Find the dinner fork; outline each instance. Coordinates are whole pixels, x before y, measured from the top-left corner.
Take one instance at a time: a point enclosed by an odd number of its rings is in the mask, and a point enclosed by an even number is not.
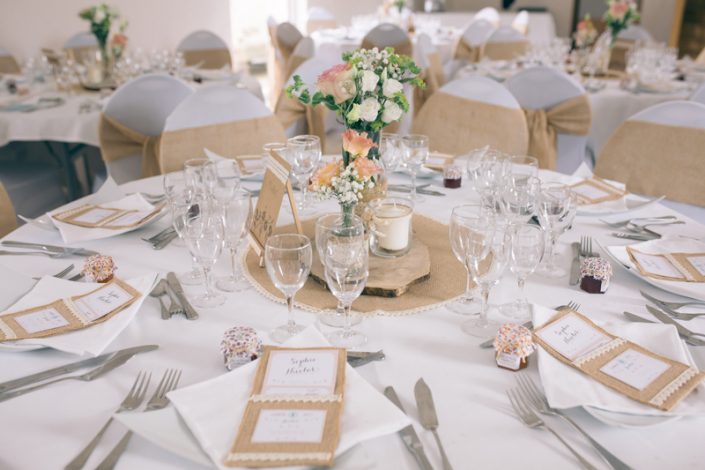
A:
[[[164,374],[157,388],[147,404],[143,412],[153,411],[164,408],[169,404],[169,400],[165,395],[176,388],[181,376],[182,371],[174,369],[167,369]],[[132,431],[128,431],[100,464],[96,468],[96,470],[112,470],[125,450],[132,435]]]
[[[136,409],[143,401],[151,379],[151,375],[141,370],[127,395],[117,409],[115,414]],[[82,451],[70,462],[65,466],[65,470],[78,470],[83,467],[94,450],[103,435],[113,420],[113,416],[110,417],[98,432]]]
[[[598,470],[583,457],[565,440],[551,427],[540,418],[514,389],[511,389],[506,392],[512,407],[519,418],[524,424],[531,428],[542,426],[554,435],[577,459],[585,469],[592,470]]]
[[[516,378],[519,388],[519,392],[532,407],[541,414],[553,416],[562,418],[570,424],[587,439],[590,443],[607,462],[616,470],[626,470],[631,468],[596,441],[588,434],[571,418],[561,410],[552,408],[549,404],[544,394],[534,382],[531,378],[524,374],[518,374]]]
[[[581,257],[585,258],[586,257],[593,257],[595,256],[592,250],[592,237],[586,236],[581,236],[580,243],[579,253]]]
[[[639,290],[640,294],[645,298],[650,301],[655,303],[669,308],[673,310],[677,310],[683,307],[692,305],[705,306],[705,301],[693,300],[679,302],[659,300],[643,291]]]

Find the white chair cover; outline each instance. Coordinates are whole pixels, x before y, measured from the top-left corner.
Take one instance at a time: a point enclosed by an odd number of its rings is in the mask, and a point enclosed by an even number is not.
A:
[[[483,56],[491,60],[509,60],[514,59],[521,55],[527,50],[529,43],[525,35],[515,29],[511,26],[501,26],[492,32],[485,45]]]
[[[625,29],[621,31],[618,35],[618,39],[621,39],[635,41],[640,41],[646,43],[653,42],[653,38],[651,34],[643,26],[636,24],[631,24]]]
[[[275,106],[281,90],[288,77],[286,77],[287,71],[287,66],[296,46],[303,38],[303,36],[296,26],[288,22],[284,22],[279,24],[270,31],[272,47],[274,50],[273,74],[271,78],[270,101],[272,107]]]
[[[529,12],[525,10],[521,10],[516,16],[512,22],[511,26],[516,30],[525,35],[526,35],[528,31],[529,21]]]
[[[137,133],[150,137],[157,137],[161,135],[167,118],[177,106],[187,97],[193,93],[193,89],[186,83],[169,75],[155,74],[149,74],[133,79],[118,89],[110,98],[104,109],[104,115]],[[106,161],[106,165],[109,175],[119,184],[140,178],[143,154],[137,153],[116,160]],[[101,139],[101,150],[104,144]]]
[[[523,70],[506,80],[505,85],[524,109],[548,109],[566,101],[586,94],[585,88],[566,73],[553,68],[540,66]],[[558,133],[556,142],[557,152],[557,162],[556,171],[567,174],[572,174],[586,158],[587,136],[575,135]]]
[[[308,34],[320,29],[328,29],[337,27],[337,22],[333,13],[329,10],[319,6],[311,7],[308,12],[307,25],[307,30]]]
[[[387,47],[393,47],[397,53],[411,56],[413,53],[410,39],[406,31],[394,24],[390,23],[381,23],[370,30],[362,40],[362,48],[369,48],[376,47],[379,49],[383,49]]]
[[[453,79],[460,68],[469,63],[469,59],[464,57],[463,50],[467,49],[472,50],[476,50],[474,62],[480,60],[481,56],[482,48],[488,40],[496,28],[493,24],[485,19],[480,18],[472,21],[466,28],[458,40],[453,53],[454,57],[444,65],[444,74],[449,79]]]
[[[177,46],[177,50],[183,52],[186,65],[192,65],[201,64],[199,68],[208,69],[219,69],[225,66],[232,67],[232,60],[227,43],[221,38],[213,32],[205,30],[198,30],[185,37]]]
[[[704,104],[705,104],[705,83],[704,83],[691,95],[690,100]]]
[[[81,32],[72,36],[65,42],[63,47],[68,56],[76,62],[81,63],[89,59],[90,56],[94,57],[98,49],[98,44],[97,40],[93,34],[89,32]]]
[[[495,28],[500,26],[500,16],[498,12],[495,8],[491,7],[484,7],[475,14],[473,18],[473,21],[482,19],[487,21],[492,24]]]

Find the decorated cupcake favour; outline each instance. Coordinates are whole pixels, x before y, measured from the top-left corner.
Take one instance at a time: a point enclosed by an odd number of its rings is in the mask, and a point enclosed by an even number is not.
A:
[[[531,333],[526,327],[512,323],[506,323],[500,327],[494,341],[495,357],[498,367],[514,371],[524,369],[528,363],[528,357],[535,349]]]
[[[262,354],[262,343],[256,332],[253,328],[244,326],[235,326],[225,331],[220,347],[224,362],[225,367],[230,370],[255,360]]]
[[[97,254],[87,258],[83,267],[82,272],[86,277],[89,280],[100,283],[105,283],[109,282],[113,279],[114,273],[117,268],[112,257],[110,256]]]
[[[612,275],[612,269],[611,265],[607,259],[600,257],[587,257],[581,262],[580,277],[580,288],[589,293],[605,293],[609,286],[609,282]]]

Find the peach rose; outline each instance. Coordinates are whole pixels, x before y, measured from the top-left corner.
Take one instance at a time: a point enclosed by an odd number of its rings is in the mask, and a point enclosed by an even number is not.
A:
[[[317,89],[326,95],[333,95],[336,105],[354,97],[356,93],[356,87],[352,69],[350,64],[339,64],[325,71],[318,77],[317,84]]]
[[[358,156],[367,157],[370,149],[377,146],[372,140],[368,138],[367,132],[359,133],[351,129],[347,129],[343,134],[343,149],[351,155]]]
[[[623,0],[617,0],[610,4],[609,11],[610,16],[614,19],[618,21],[622,21],[628,10],[630,6],[628,2]]]
[[[379,173],[380,170],[376,163],[369,159],[363,156],[359,156],[354,160],[353,165],[357,172],[360,177],[364,178],[373,176]]]
[[[116,33],[113,37],[112,39],[112,43],[117,46],[124,46],[127,44],[128,40],[127,36],[124,34],[120,33]]]
[[[341,168],[341,160],[327,164],[316,172],[312,178],[312,186],[317,187],[321,187],[330,186],[331,182],[333,178],[339,176]]]

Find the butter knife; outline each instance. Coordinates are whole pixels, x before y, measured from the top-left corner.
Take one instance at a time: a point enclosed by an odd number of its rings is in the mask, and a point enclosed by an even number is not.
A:
[[[580,279],[580,242],[575,242],[571,244],[573,251],[573,258],[571,266],[570,275],[570,285],[577,285]]]
[[[416,432],[411,424],[397,432],[409,451],[416,459],[419,466],[422,470],[434,470],[428,459],[424,451],[423,446]],[[385,396],[403,412],[406,413],[393,387],[391,386],[387,386],[384,391]]]
[[[17,388],[22,387],[51,378],[72,372],[82,368],[98,365],[107,361],[115,357],[129,356],[130,357],[138,353],[151,351],[159,347],[156,345],[144,345],[142,346],[132,347],[103,354],[95,357],[89,358],[51,369],[36,373],[20,378],[0,383],[0,393]]]
[[[659,320],[664,323],[674,325],[680,335],[685,337],[700,336],[704,338],[705,334],[695,332],[681,325],[679,322],[672,318],[664,312],[656,308],[649,305],[646,305],[647,310]]]
[[[187,299],[184,293],[183,289],[176,276],[172,271],[167,274],[167,282],[169,286],[175,294],[184,309],[185,314],[187,319],[194,320],[198,318],[199,316],[197,312]]]
[[[448,459],[437,431],[439,423],[431,391],[428,386],[421,377],[415,385],[414,392],[421,424],[424,428],[431,431],[435,439],[441,455],[443,468],[445,470],[454,470]]]
[[[658,324],[658,322],[647,319],[635,314],[625,311],[624,310],[623,315],[631,321],[638,322],[647,323]],[[679,331],[679,336],[688,344],[692,346],[705,346],[705,340],[688,336],[681,335]]]

